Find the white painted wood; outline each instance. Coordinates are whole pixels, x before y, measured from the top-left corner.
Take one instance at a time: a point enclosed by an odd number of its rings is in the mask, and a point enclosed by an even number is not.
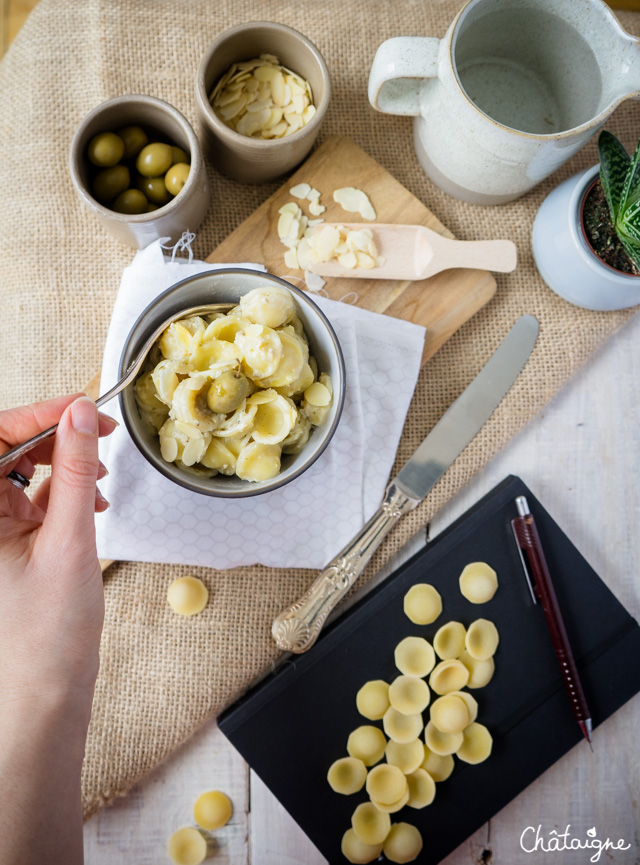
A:
[[[378,255],[384,259],[383,263],[374,268],[345,268],[334,260],[314,264],[313,271],[324,277],[341,277],[371,279],[406,280],[424,280],[444,270],[455,268],[468,268],[504,272],[513,272],[517,263],[517,248],[511,240],[463,241],[446,237],[431,229],[421,225],[350,223],[327,223],[317,227],[314,232],[320,232],[329,227],[342,227],[354,230],[366,228],[372,232]]]
[[[519,474],[635,618],[640,618],[640,333],[640,316],[608,342],[551,404],[438,515],[430,528],[433,537],[508,474]],[[180,752],[146,779],[133,794],[89,821],[85,829],[87,865],[122,865],[123,858],[138,865],[166,862],[166,839],[176,826],[189,822],[189,805],[201,790],[219,786],[231,794],[236,810],[227,846],[211,861],[247,865],[322,865],[324,860],[256,776],[250,776],[241,759],[212,723],[193,738]],[[637,696],[594,733],[594,755],[582,742],[444,861],[449,865],[587,865],[591,851],[528,854],[519,848],[520,835],[530,825],[564,832],[567,824],[583,840],[587,829],[595,826],[599,839],[624,839],[633,846],[625,852],[608,851],[598,860],[609,865],[632,865],[640,860],[640,700]],[[415,538],[410,552],[417,550],[422,539]]]

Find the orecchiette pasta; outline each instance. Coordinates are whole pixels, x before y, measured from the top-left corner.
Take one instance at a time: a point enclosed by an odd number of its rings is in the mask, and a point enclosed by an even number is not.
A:
[[[418,737],[423,728],[423,722],[421,714],[404,714],[390,706],[383,718],[383,724],[385,732],[390,739],[401,744],[409,742]]]
[[[463,742],[463,736],[462,732],[454,733],[445,733],[439,730],[432,721],[429,721],[425,729],[425,742],[430,751],[440,756],[445,756],[453,754],[457,752]]]
[[[410,637],[402,640],[396,647],[394,655],[396,665],[401,672],[408,676],[424,677],[429,674],[435,665],[435,654],[432,646],[427,640],[421,637]]]
[[[431,584],[415,584],[409,589],[404,598],[404,611],[408,618],[415,624],[424,625],[434,622],[438,617],[442,611],[442,600],[438,591]]]
[[[391,823],[389,817],[378,809],[371,803],[362,803],[355,810],[352,816],[352,827],[358,839],[367,844],[375,845],[383,842],[389,831]]]
[[[361,790],[365,783],[367,774],[367,770],[362,760],[352,757],[345,757],[337,760],[329,767],[327,779],[329,784],[335,792],[345,795],[349,795]]]
[[[491,621],[484,619],[477,619],[468,628],[465,641],[467,653],[476,660],[486,660],[494,655],[499,642],[499,636],[497,628]]]
[[[380,764],[369,771],[366,782],[366,790],[373,801],[385,805],[391,805],[398,802],[404,795],[407,790],[407,783],[405,775],[398,767],[387,764]]]
[[[466,686],[472,689],[481,688],[487,685],[492,678],[495,668],[495,663],[493,657],[483,660],[474,659],[466,650],[460,657],[460,661],[467,669],[469,673],[468,681]]]
[[[433,753],[425,744],[425,757],[420,767],[426,770],[435,782],[441,782],[447,779],[453,771],[454,767],[454,758],[450,755],[440,755]]]
[[[420,713],[429,705],[430,695],[428,685],[423,679],[412,676],[400,675],[389,685],[389,702],[397,711],[408,715]]]
[[[449,694],[436,699],[430,709],[430,714],[431,720],[437,729],[444,733],[460,733],[470,722],[469,710],[466,702],[460,697]]]
[[[133,387],[140,415],[157,431],[163,459],[195,474],[209,478],[218,472],[257,482],[277,476],[281,467],[281,454],[297,454],[305,447],[313,428],[325,422],[334,400],[330,375],[319,371],[316,361],[310,354],[304,327],[295,312],[294,296],[284,287],[266,286],[249,291],[228,314],[214,313],[207,317],[193,316],[171,323],[150,352],[144,369]]]
[[[494,569],[484,562],[475,562],[466,566],[461,573],[459,580],[460,590],[464,597],[472,603],[478,604],[488,602],[493,597],[498,586],[497,574]]]
[[[378,728],[371,725],[364,725],[355,730],[349,735],[347,743],[347,750],[350,756],[361,760],[367,766],[372,766],[381,760],[384,755],[386,744],[386,739],[382,731]]]
[[[436,786],[434,780],[425,769],[419,768],[406,776],[409,790],[408,806],[418,810],[432,804],[436,794]]]
[[[404,774],[408,774],[420,767],[424,759],[424,746],[420,739],[417,738],[406,743],[399,743],[391,740],[386,744],[385,754],[387,762],[391,765],[397,766]]]
[[[359,713],[370,720],[381,720],[389,706],[389,684],[381,680],[368,681],[361,687],[356,696],[356,703]]]
[[[465,642],[466,630],[462,623],[454,621],[450,621],[439,629],[436,633],[433,640],[433,646],[436,653],[443,660],[458,658],[465,649]]]
[[[477,764],[487,759],[491,752],[493,742],[492,737],[488,730],[484,725],[474,722],[467,727],[463,734],[463,740],[460,746],[456,752],[456,756],[465,762],[472,764]]]
[[[359,839],[351,827],[344,833],[341,844],[341,852],[348,862],[353,863],[353,865],[366,865],[378,859],[382,851],[382,843],[375,845],[370,845],[366,844]]]
[[[456,691],[465,687],[469,679],[469,673],[466,667],[460,660],[454,659],[442,661],[433,669],[429,679],[429,684],[432,690],[439,695],[443,695],[452,691]]]
[[[394,863],[407,863],[415,860],[422,849],[423,845],[423,840],[421,834],[417,828],[410,824],[402,822],[392,826],[386,839],[383,846],[383,852],[387,859]]]

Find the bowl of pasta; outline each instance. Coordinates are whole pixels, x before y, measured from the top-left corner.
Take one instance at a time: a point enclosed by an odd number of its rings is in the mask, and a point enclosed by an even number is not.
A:
[[[124,373],[151,334],[167,319],[174,318],[154,344],[134,383],[121,392],[120,400],[125,426],[142,455],[169,480],[198,494],[232,498],[251,496],[274,490],[293,480],[312,465],[327,447],[338,425],[344,403],[345,385],[344,361],[338,340],[329,320],[305,292],[268,273],[230,267],[196,275],[173,285],[143,311],[128,335],[120,361],[120,375]],[[224,303],[221,309],[200,314],[189,313],[194,307]]]

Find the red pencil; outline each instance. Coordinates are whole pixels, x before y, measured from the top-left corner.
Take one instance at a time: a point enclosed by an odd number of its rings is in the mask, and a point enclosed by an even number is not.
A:
[[[510,521],[522,557],[526,575],[529,580],[523,552],[534,580],[534,586],[529,582],[534,600],[539,599],[544,613],[574,715],[582,731],[592,750],[592,721],[553,585],[536,526],[525,496],[518,496],[515,501],[519,516]]]

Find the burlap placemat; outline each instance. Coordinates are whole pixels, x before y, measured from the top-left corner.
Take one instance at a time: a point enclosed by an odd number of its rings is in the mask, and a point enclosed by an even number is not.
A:
[[[517,202],[497,208],[479,208],[450,199],[424,178],[411,146],[411,119],[378,115],[366,99],[367,72],[379,42],[394,35],[443,35],[462,0],[401,3],[390,0],[271,0],[41,0],[13,44],[0,68],[0,127],[2,131],[0,241],[2,251],[0,367],[3,371],[2,408],[78,390],[98,367],[121,269],[131,261],[132,252],[109,238],[76,199],[66,170],[70,138],[84,114],[103,100],[124,93],[149,93],[171,102],[195,124],[194,80],[199,59],[208,41],[225,28],[249,20],[269,18],[299,28],[315,42],[327,60],[333,82],[333,99],[321,135],[348,134],[432,209],[456,235],[466,239],[512,237],[518,245],[520,263],[516,273],[499,277],[496,298],[448,341],[422,372],[398,453],[399,466],[477,371],[520,313],[534,313],[541,322],[540,338],[530,363],[494,416],[418,509],[403,519],[378,552],[363,579],[367,579],[541,409],[594,350],[634,312],[594,313],[574,308],[554,295],[537,276],[530,251],[531,222],[542,199],[558,181],[597,160],[594,141],[548,181]],[[171,613],[165,601],[166,585],[185,569],[123,562],[110,568],[105,575],[106,615],[99,675],[83,775],[84,807],[87,816],[125,791],[248,685],[277,655],[269,630],[273,617],[309,584],[313,572],[252,567],[223,572],[191,568],[208,584],[212,599],[204,614],[184,622]],[[203,258],[277,187],[246,187],[223,178],[210,168],[212,207],[195,243],[196,256]],[[607,125],[631,148],[638,135],[638,105],[629,103],[618,109]],[[640,33],[640,18],[630,13],[620,16],[627,29]]]

